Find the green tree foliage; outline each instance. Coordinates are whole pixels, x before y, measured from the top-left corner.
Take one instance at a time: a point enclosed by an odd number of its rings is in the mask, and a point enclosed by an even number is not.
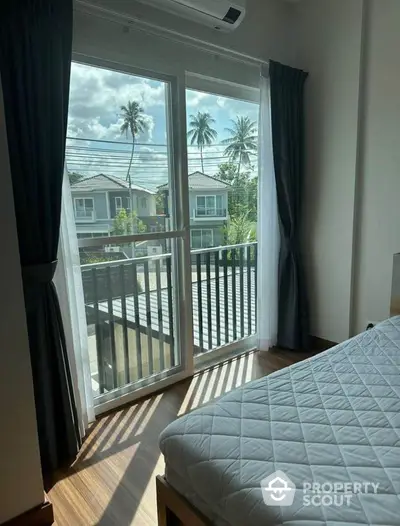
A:
[[[116,253],[96,252],[88,252],[85,250],[80,250],[80,260],[81,264],[92,264],[105,262],[114,261],[120,259],[120,255]]]
[[[159,215],[163,215],[167,213],[166,207],[167,199],[167,195],[165,191],[158,191],[155,198],[156,200],[156,214]]]
[[[231,162],[237,162],[237,172],[240,173],[240,171],[243,166],[249,168],[254,157],[257,151],[257,126],[255,121],[251,121],[249,117],[238,116],[236,120],[232,120],[232,128],[226,128],[227,133],[231,136],[221,142],[227,145],[225,153],[229,158]]]
[[[253,222],[257,222],[258,198],[258,176],[255,176],[248,179],[246,186],[247,186],[246,191],[247,198],[248,208],[249,219]]]
[[[234,218],[231,217],[225,230],[226,241],[228,245],[232,245],[245,243],[252,242],[256,240],[256,228],[254,223],[249,219],[249,215],[246,213],[242,213]]]
[[[195,115],[190,116],[188,136],[191,145],[196,144],[200,151],[202,172],[204,173],[204,169],[203,148],[212,144],[217,138],[217,131],[211,127],[215,123],[215,119],[207,112],[202,113],[200,111]]]
[[[227,163],[221,163],[218,168],[218,171],[216,175],[217,178],[222,181],[231,184],[233,184],[235,180],[237,177],[237,167],[234,163],[230,162],[225,162]]]
[[[112,235],[123,235],[132,234],[132,229],[134,233],[142,233],[146,232],[146,226],[137,216],[136,212],[131,213],[127,213],[126,209],[121,209],[114,219],[113,222]]]
[[[68,172],[69,179],[70,185],[72,185],[77,183],[83,179],[84,177],[83,175],[77,172]]]
[[[249,221],[256,222],[257,218],[257,201],[258,177],[251,177],[250,172],[245,172],[239,173],[237,166],[233,163],[222,163],[219,167],[216,177],[222,181],[229,183],[231,185],[228,191],[228,211],[232,220],[247,214]]]

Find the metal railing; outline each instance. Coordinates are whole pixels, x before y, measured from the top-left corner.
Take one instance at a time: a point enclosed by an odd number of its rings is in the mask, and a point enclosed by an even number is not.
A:
[[[204,207],[198,207],[194,209],[194,217],[198,218],[219,217],[223,217],[223,218],[227,216],[227,212],[226,208]]]
[[[82,276],[89,336],[89,352],[94,371],[94,378],[98,385],[97,395],[169,369],[179,363],[174,344],[174,320],[173,287],[171,254],[164,254],[131,259],[82,265]],[[202,354],[254,334],[256,330],[257,243],[244,244],[191,251],[192,292],[193,300],[193,332],[195,355]]]
[[[94,210],[76,209],[75,210],[75,219],[77,222],[84,221],[94,221],[95,219],[95,212]]]

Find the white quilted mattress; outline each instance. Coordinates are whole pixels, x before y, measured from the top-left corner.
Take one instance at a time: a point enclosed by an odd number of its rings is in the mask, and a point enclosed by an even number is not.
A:
[[[400,525],[400,316],[383,322],[372,329],[317,356],[250,383],[175,421],[164,430],[160,438],[160,446],[166,461],[166,477],[172,485],[217,525],[246,526],[313,526]],[[293,504],[287,506],[265,505],[260,482],[279,470],[289,477],[295,487]]]

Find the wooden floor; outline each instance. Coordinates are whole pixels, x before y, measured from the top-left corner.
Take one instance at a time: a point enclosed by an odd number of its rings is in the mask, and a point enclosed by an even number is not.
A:
[[[67,473],[60,474],[49,491],[49,497],[53,504],[57,526],[89,526],[93,525],[112,526],[156,526],[155,476],[164,472],[163,459],[158,448],[158,437],[161,431],[177,417],[243,384],[310,356],[315,353],[296,353],[287,351],[273,350],[267,353],[252,352],[208,370],[147,399],[102,418],[92,425],[78,459]]]

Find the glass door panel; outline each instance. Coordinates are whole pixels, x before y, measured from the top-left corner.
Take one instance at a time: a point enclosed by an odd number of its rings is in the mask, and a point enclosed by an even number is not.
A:
[[[177,79],[140,71],[133,74],[95,65],[72,63],[72,71],[66,159],[69,176],[78,241],[88,332],[90,367],[95,403],[102,407],[114,400],[126,401],[126,396],[172,377],[180,378],[188,373],[190,361],[182,351],[190,349],[187,334],[186,308],[182,308],[185,284],[185,243],[189,243],[182,215],[182,175],[179,160],[182,156],[182,146],[179,142],[178,110],[179,85]]]
[[[189,202],[195,204],[195,213],[190,216],[194,347],[195,361],[199,364],[230,352],[235,348],[243,350],[255,346],[257,293],[257,185],[258,102],[258,90],[254,90],[253,101],[241,99],[241,88],[237,87],[237,99],[211,93],[211,79],[208,83],[210,91],[206,92],[190,89],[186,89],[188,157]],[[231,85],[230,94],[235,90]]]
[[[148,257],[126,257],[124,252],[109,252],[110,245],[83,246],[89,242],[81,239],[80,245],[82,279],[87,320],[89,355],[93,390],[96,397],[130,384],[136,383],[181,366],[182,361],[176,345],[176,310],[174,306],[175,292],[171,253],[166,252]]]

